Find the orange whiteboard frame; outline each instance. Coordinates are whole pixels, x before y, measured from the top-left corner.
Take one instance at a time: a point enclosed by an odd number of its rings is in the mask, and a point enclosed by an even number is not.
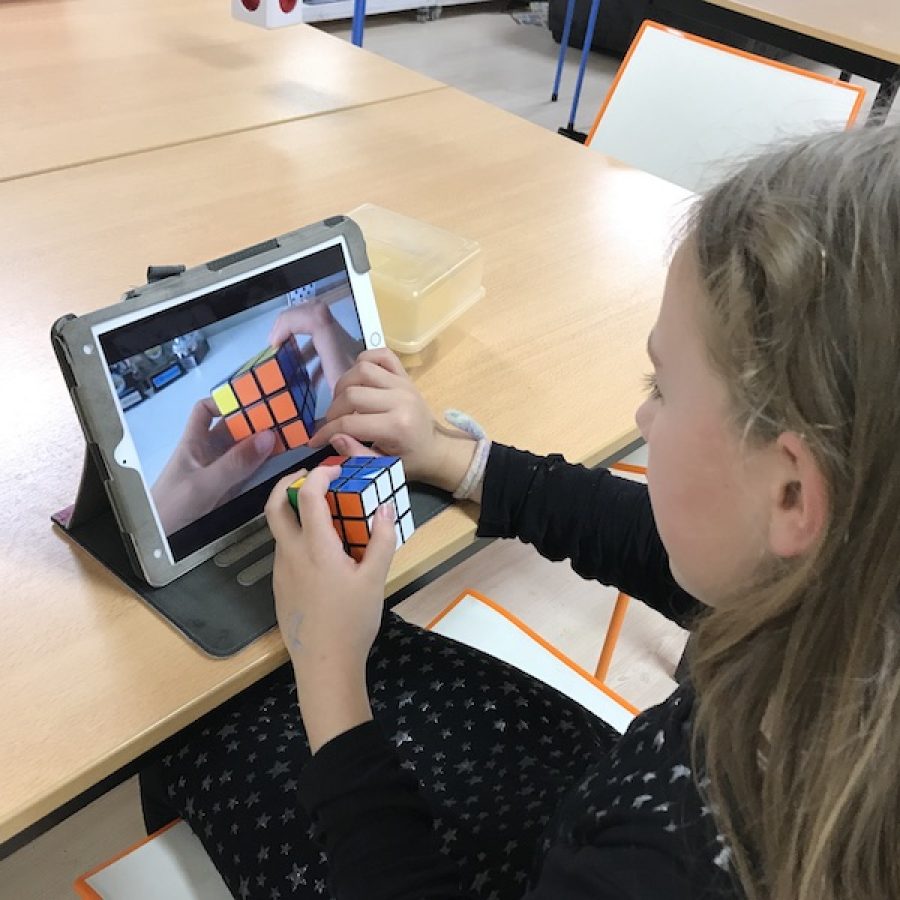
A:
[[[177,818],[150,835],[140,840],[109,859],[99,864],[76,879],[73,885],[75,893],[82,900],[102,900],[101,896],[87,883],[88,879],[132,853],[166,832],[183,820]]]
[[[619,705],[633,715],[639,715],[641,711],[569,658],[513,614],[496,602],[474,590],[468,589],[462,593],[425,626],[426,630],[431,630],[468,595],[473,597],[501,615],[531,638],[544,649]]]
[[[585,141],[585,147],[590,145],[602,118],[631,59],[640,41],[648,29],[652,29],[679,36],[684,39],[723,51],[749,60],[840,87],[855,92],[857,96],[847,123],[848,128],[856,121],[865,96],[865,91],[862,87],[843,82],[836,78],[809,71],[736,48],[646,19],[641,25],[618,70]]]

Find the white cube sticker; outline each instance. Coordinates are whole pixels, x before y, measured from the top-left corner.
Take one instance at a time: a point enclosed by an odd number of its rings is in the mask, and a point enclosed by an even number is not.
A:
[[[410,502],[408,490],[406,486],[402,486],[396,493],[394,497],[394,501],[397,509],[397,515],[400,517],[407,513],[410,509]]]
[[[361,495],[364,513],[364,515],[369,516],[377,509],[378,503],[377,491],[375,485],[373,484],[363,490]]]

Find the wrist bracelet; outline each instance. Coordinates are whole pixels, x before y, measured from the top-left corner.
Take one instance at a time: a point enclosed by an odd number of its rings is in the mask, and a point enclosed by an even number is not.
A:
[[[477,443],[471,462],[465,474],[453,494],[454,499],[470,499],[483,480],[490,450],[491,443],[480,424],[463,412],[453,409],[447,409],[444,414],[445,419],[448,423],[472,437]]]

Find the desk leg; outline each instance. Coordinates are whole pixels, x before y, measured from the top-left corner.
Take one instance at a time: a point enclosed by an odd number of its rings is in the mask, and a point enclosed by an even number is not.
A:
[[[881,125],[890,110],[900,85],[900,66],[898,66],[890,76],[882,82],[867,119],[866,125]]]

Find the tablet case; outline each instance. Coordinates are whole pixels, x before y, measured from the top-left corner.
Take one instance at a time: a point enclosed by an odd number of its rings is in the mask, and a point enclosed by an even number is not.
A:
[[[269,574],[265,574],[248,584],[239,583],[237,576],[272,553],[273,542],[267,534],[244,556],[235,560],[227,550],[186,571],[164,587],[152,587],[138,573],[142,570],[133,550],[134,523],[123,524],[112,507],[105,482],[109,480],[109,468],[95,442],[87,443],[82,474],[75,503],[52,516],[52,521],[209,655],[217,657],[231,656],[277,624]],[[247,249],[186,272],[183,266],[148,268],[148,285],[128,292],[123,298],[123,312],[160,302],[159,282],[172,277],[172,297],[203,285],[205,278],[214,279],[219,270],[248,258],[258,265],[270,253],[283,253],[281,241],[301,233],[297,232]],[[353,222],[341,215],[301,230],[304,238],[322,242],[339,230],[346,238],[353,266],[360,272],[370,269],[361,234]],[[92,323],[90,314],[81,318],[68,317],[56,323],[50,336],[70,392],[108,389],[106,384],[76,384],[61,331],[73,320],[88,329]],[[450,495],[431,487],[410,485],[410,499],[415,523],[420,526],[451,504]],[[241,539],[251,538],[259,532],[259,526],[247,525],[240,529]],[[91,428],[119,428],[118,423],[90,422]],[[85,412],[82,404],[74,403],[80,418]],[[145,291],[151,284],[155,289],[147,297]]]
[[[246,586],[238,582],[238,575],[274,551],[271,536],[246,555],[231,564],[221,565],[224,553],[209,559],[164,587],[152,587],[137,576],[99,474],[91,454],[87,451],[76,503],[52,516],[52,521],[203,650],[214,657],[227,657],[239,651],[276,625],[271,577],[267,575]],[[452,504],[451,496],[442,491],[422,485],[410,485],[409,497],[417,528]]]

